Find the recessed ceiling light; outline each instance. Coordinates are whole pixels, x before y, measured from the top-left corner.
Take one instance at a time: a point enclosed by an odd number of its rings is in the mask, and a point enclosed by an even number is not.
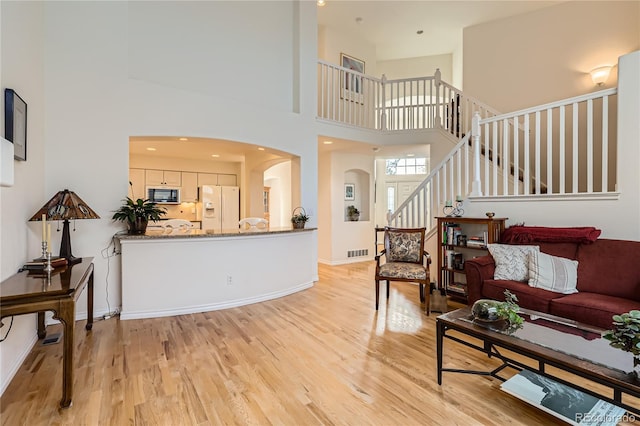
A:
[[[258,147],[258,150],[263,151],[266,149],[262,147]]]
[[[407,154],[407,157],[413,157],[416,155],[412,153],[409,154]]]
[[[326,2],[325,0],[317,0],[317,6],[323,6],[327,3]]]
[[[333,143],[333,141],[327,140],[323,141],[323,144],[328,145],[334,144]]]
[[[416,34],[417,33],[419,35],[423,34],[424,31],[422,30],[417,30]]]
[[[215,158],[219,158],[221,156],[218,154],[212,154],[211,156]]]
[[[179,138],[180,141],[188,141],[188,138],[184,137]]]
[[[361,24],[363,22],[363,18],[361,17],[357,17],[356,16],[355,21],[357,24]]]
[[[156,151],[156,148],[151,147],[147,147],[146,150],[151,151]]]

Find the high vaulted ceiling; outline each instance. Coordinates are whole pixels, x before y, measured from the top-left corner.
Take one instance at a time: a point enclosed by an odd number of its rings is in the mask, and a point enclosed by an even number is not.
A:
[[[463,28],[532,11],[563,2],[561,1],[410,1],[392,0],[382,1],[360,0],[325,0],[326,4],[318,8],[318,21],[320,25],[337,29],[340,33],[351,34],[376,46],[377,61],[448,54],[461,47]],[[417,34],[420,29],[423,33]]]

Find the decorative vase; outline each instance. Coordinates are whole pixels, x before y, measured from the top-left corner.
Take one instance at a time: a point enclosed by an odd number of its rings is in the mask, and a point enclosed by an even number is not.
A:
[[[502,320],[502,318],[498,316],[497,309],[500,302],[495,300],[487,299],[479,299],[473,304],[471,309],[474,319],[483,322],[496,322]]]
[[[129,228],[129,234],[136,235],[144,234],[146,231],[148,220],[142,217],[137,217],[134,221],[130,221],[128,222]]]

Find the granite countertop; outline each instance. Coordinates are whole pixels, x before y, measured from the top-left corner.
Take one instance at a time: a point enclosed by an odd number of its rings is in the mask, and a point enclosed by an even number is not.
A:
[[[310,231],[318,229],[316,228],[293,229],[288,227],[276,228],[242,230],[238,229],[232,229],[219,231],[196,229],[178,229],[164,230],[148,229],[146,233],[142,235],[137,235],[121,234],[115,236],[121,240],[152,240],[178,238],[212,238],[221,237],[248,236],[262,234],[279,234]]]

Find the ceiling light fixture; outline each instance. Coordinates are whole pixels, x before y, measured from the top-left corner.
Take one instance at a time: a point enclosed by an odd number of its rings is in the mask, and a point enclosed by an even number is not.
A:
[[[333,141],[327,140],[323,141],[323,144],[328,145],[334,144],[333,143]]]
[[[609,77],[612,67],[613,66],[608,65],[602,66],[594,69],[590,71],[591,76],[593,83],[598,86],[602,86],[606,82]]]
[[[218,154],[212,154],[211,156],[215,158],[219,158],[221,156]]]
[[[406,155],[408,156],[406,157],[413,157],[416,155],[412,153],[410,153]]]
[[[321,7],[325,5],[326,3],[326,1],[324,0],[317,0],[317,6],[320,6]]]
[[[363,22],[363,18],[361,17],[357,17],[356,16],[355,21],[357,24],[361,24]]]
[[[258,150],[263,151],[266,149],[262,147],[258,147]]]
[[[184,137],[179,138],[180,141],[188,141],[188,138]]]
[[[151,151],[156,151],[156,148],[151,147],[147,147],[146,150]]]
[[[419,35],[423,34],[424,31],[422,30],[418,30],[416,33]]]

